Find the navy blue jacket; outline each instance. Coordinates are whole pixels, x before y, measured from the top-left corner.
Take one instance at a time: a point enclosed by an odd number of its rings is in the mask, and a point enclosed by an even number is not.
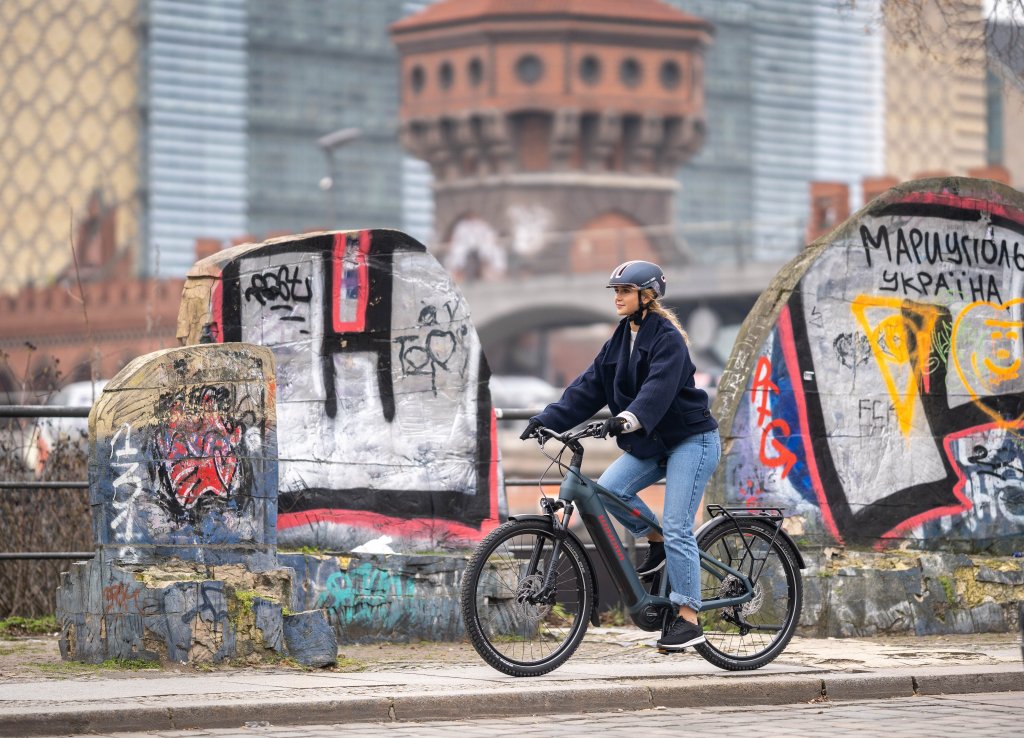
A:
[[[614,415],[627,410],[634,414],[642,426],[641,430],[618,436],[619,448],[643,459],[662,456],[688,436],[719,427],[709,411],[707,393],[695,387],[694,376],[696,369],[682,335],[666,318],[649,312],[640,325],[631,355],[629,338],[630,319],[624,318],[589,368],[567,387],[560,400],[547,406],[543,412],[533,418],[544,426],[560,432],[575,427],[590,418],[607,405]]]

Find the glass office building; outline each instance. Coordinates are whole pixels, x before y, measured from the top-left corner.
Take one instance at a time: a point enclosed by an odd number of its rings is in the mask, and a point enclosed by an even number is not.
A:
[[[703,149],[678,175],[683,187],[678,206],[679,229],[698,261],[748,259],[774,261],[787,259],[802,249],[809,208],[809,183],[814,180],[845,181],[857,192],[862,177],[882,174],[884,149],[884,101],[881,33],[868,31],[878,8],[877,0],[841,6],[819,0],[667,0],[680,9],[710,20],[716,27],[715,41],[707,56],[704,78],[708,135]]]
[[[751,47],[754,33],[750,2],[673,0],[672,4],[683,10],[711,21],[715,27],[714,43],[705,56],[704,89],[707,132],[703,146],[679,174],[682,190],[677,201],[677,231],[692,255],[697,261],[742,260],[752,257],[754,206],[754,83]]]
[[[422,4],[397,0],[306,0],[300,3],[271,0],[147,0],[143,26],[147,87],[143,93],[145,226],[144,271],[165,276],[182,275],[192,263],[196,237],[225,239],[322,228],[408,227],[403,200],[407,201],[412,225],[429,232],[429,207],[423,205],[423,175],[401,152],[396,127],[399,105],[397,55],[388,34],[388,25]],[[359,128],[360,138],[328,151],[317,145],[321,136],[345,128]]]
[[[859,2],[839,10],[831,6],[818,6],[815,11],[815,70],[813,95],[815,127],[813,180],[843,183],[849,185],[851,211],[863,206],[862,177],[885,174],[885,137],[886,115],[885,92],[885,38],[877,26],[878,2]]]
[[[433,176],[429,165],[425,161],[406,155],[402,159],[402,190],[403,212],[401,229],[427,245],[435,241],[434,223]],[[402,6],[403,17],[422,10],[438,0],[406,0]]]
[[[142,140],[145,251],[142,266],[144,273],[163,276],[181,276],[193,262],[196,237],[228,239],[246,233],[248,188],[247,16],[244,0],[150,0],[142,26],[145,32]]]

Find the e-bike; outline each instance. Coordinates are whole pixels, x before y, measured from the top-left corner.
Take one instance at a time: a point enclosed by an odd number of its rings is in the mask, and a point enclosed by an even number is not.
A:
[[[646,589],[612,523],[605,505],[636,515],[616,496],[580,472],[584,451],[580,439],[601,436],[601,423],[593,423],[580,430],[559,434],[543,427],[537,431],[541,449],[550,438],[563,444],[560,453],[549,457],[565,473],[557,500],[544,495],[540,502],[543,514],[514,516],[483,538],[469,561],[461,589],[461,608],[466,630],[475,649],[490,666],[514,677],[546,674],[564,663],[579,646],[589,624],[598,625],[598,583],[589,551],[569,525],[577,510],[634,624],[643,630],[665,632],[679,608],[669,600],[669,582],[664,568],[653,576]],[[693,646],[708,662],[727,670],[753,670],[770,662],[782,652],[795,632],[801,608],[803,559],[793,539],[782,529],[783,515],[781,508],[706,506],[710,517],[695,533],[700,556],[702,605],[699,617],[707,641]],[[568,466],[561,459],[566,448],[573,453]],[[641,516],[654,530],[662,531],[657,522]]]

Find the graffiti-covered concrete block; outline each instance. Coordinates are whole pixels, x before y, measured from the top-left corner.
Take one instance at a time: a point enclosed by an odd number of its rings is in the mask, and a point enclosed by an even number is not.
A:
[[[371,555],[333,556],[301,554],[279,554],[281,564],[295,570],[303,586],[296,590],[293,609],[319,608],[325,611],[340,643],[360,643],[380,641],[459,640],[465,633],[459,610],[459,588],[467,557],[455,555]]]
[[[241,659],[253,664],[288,656],[305,665],[320,666],[336,661],[336,638],[322,610],[311,614],[294,625],[292,642],[287,642],[285,608],[291,603],[294,570],[283,567],[254,573],[242,566],[211,567],[177,560],[151,566],[128,569],[101,554],[91,561],[75,563],[62,577],[57,597],[57,616],[60,627],[59,648],[63,659],[98,663],[111,659],[140,659],[149,661],[198,664]],[[311,633],[314,641],[305,643],[302,635]],[[95,610],[89,609],[93,600],[99,600]]]
[[[178,337],[184,343],[243,341],[271,347],[278,362],[279,538],[281,544],[347,551],[386,532],[401,550],[446,547],[480,539],[497,523],[505,508],[498,476],[495,426],[488,387],[489,371],[466,304],[453,281],[421,244],[396,230],[371,230],[304,235],[233,247],[197,263],[188,275],[179,316]]]
[[[328,666],[337,662],[337,638],[322,610],[313,610],[283,616],[283,638],[289,652],[301,663],[312,666]]]
[[[285,646],[283,628],[283,608],[281,604],[261,598],[255,598],[253,605],[254,624],[260,633],[261,639],[267,648],[273,649],[277,654],[285,654]]]
[[[232,344],[220,346],[199,346],[159,351],[134,360],[109,382],[90,413],[90,495],[97,543],[111,561],[144,565],[173,558],[210,564],[244,562],[256,569],[276,567],[274,556],[276,541],[277,447],[276,443],[274,357],[265,347]]]
[[[813,245],[782,270],[759,300],[742,329],[720,385],[714,409],[721,426],[726,452],[707,493],[715,503],[783,506],[809,543],[885,547],[903,545],[926,549],[1006,554],[1021,550],[1024,533],[1024,194],[993,181],[948,178],[908,182],[883,194]]]

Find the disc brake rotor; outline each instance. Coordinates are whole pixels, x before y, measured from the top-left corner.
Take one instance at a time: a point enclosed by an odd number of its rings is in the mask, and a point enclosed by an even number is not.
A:
[[[745,603],[737,607],[740,615],[746,618],[759,612],[764,602],[764,591],[760,581],[754,585],[752,599]],[[728,575],[723,580],[719,589],[718,597],[722,599],[739,596],[744,592],[744,588],[739,579],[732,575]]]
[[[525,610],[529,611],[532,616],[541,618],[547,615],[551,609],[551,603],[538,602],[534,599],[541,590],[543,583],[543,574],[534,574],[521,578],[515,597],[518,605]]]

